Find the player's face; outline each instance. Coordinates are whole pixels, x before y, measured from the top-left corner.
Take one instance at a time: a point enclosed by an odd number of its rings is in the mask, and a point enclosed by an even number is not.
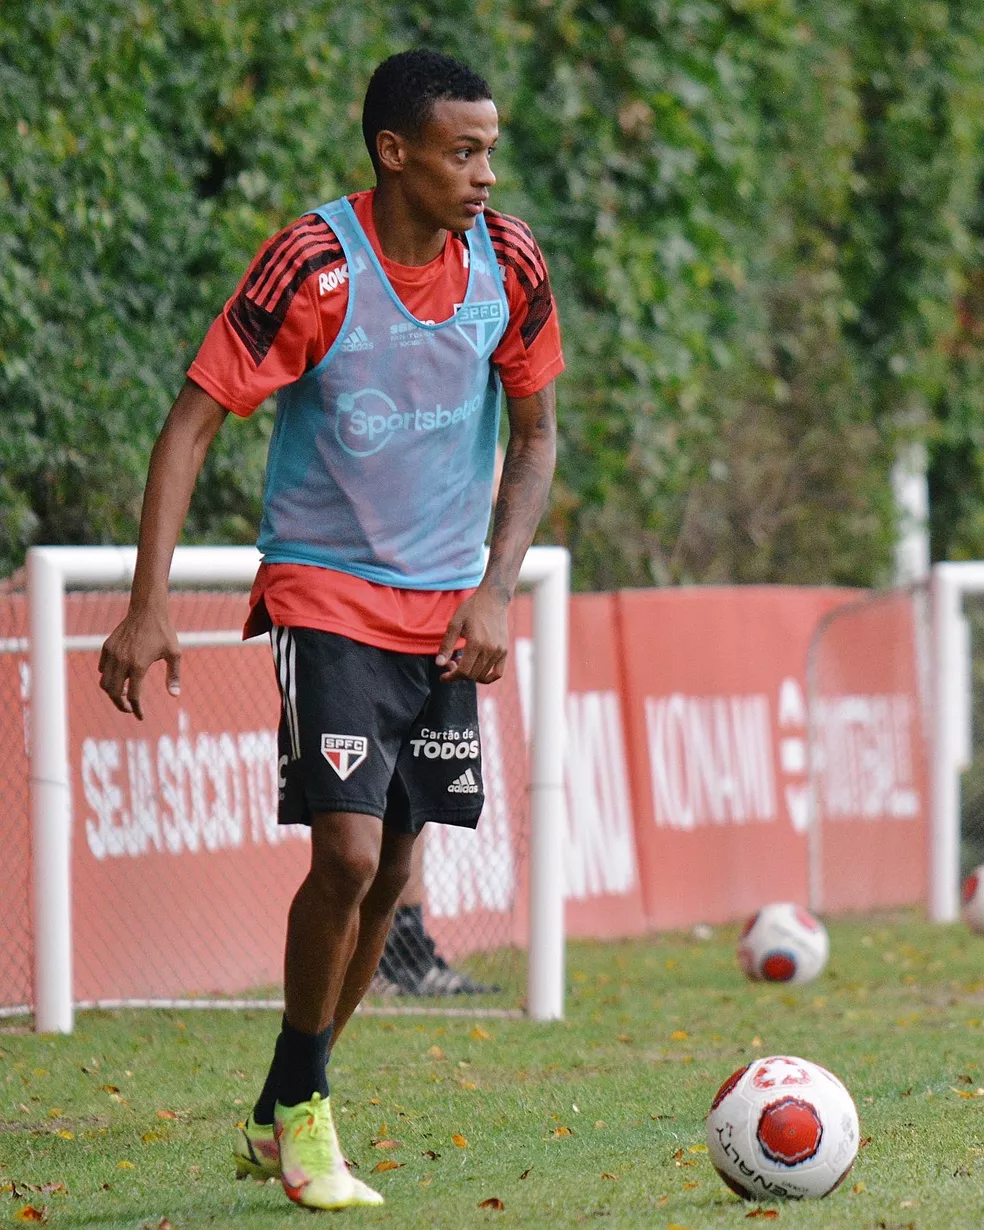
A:
[[[435,103],[430,117],[418,137],[407,143],[402,189],[421,222],[436,229],[459,231],[470,229],[483,211],[495,181],[490,162],[498,137],[497,111],[491,100],[469,102],[442,100]]]

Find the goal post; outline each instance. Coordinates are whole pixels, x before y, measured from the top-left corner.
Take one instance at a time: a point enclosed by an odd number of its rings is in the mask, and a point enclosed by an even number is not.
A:
[[[27,558],[27,591],[31,670],[30,787],[35,1026],[38,1032],[70,1033],[74,1023],[72,880],[72,805],[69,745],[66,651],[97,648],[103,638],[66,636],[65,597],[67,589],[127,586],[132,579],[136,548],[46,546],[30,548]],[[529,949],[527,979],[527,1013],[537,1021],[563,1018],[565,956],[563,862],[564,787],[563,770],[568,643],[569,553],[562,547],[537,547],[529,550],[520,572],[520,585],[533,591],[534,647],[530,781]],[[261,558],[254,547],[177,547],[170,570],[170,587],[250,586]]]
[[[932,709],[932,832],[930,848],[930,918],[940,922],[953,922],[959,917],[960,895],[961,776],[972,761],[972,669],[970,624],[962,608],[965,596],[984,594],[984,561],[943,562],[933,566],[931,579],[933,684]]]

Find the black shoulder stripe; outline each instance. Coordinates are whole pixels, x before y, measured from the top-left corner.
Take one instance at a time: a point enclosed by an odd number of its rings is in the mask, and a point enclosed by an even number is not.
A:
[[[276,298],[271,307],[261,306],[250,293],[249,281],[245,284],[228,310],[230,322],[257,366],[261,363],[272,347],[296,293],[312,273],[343,260],[343,252],[337,242],[330,245],[319,245],[319,250],[310,251],[302,261],[290,263],[283,276],[290,279],[278,285]]]

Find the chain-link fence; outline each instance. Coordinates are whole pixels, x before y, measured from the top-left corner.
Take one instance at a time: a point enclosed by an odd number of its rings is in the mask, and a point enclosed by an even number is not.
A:
[[[98,647],[126,609],[121,592],[73,593],[66,600],[69,754],[72,803],[73,996],[79,1006],[135,1002],[279,998],[286,909],[308,866],[308,829],[276,825],[278,697],[268,641],[237,641],[247,604],[244,593],[187,591],[172,595],[171,613],[184,645],[181,697],[166,696],[162,666],[154,667],[144,686],[145,721],[117,713],[97,685]],[[455,1004],[513,1006],[523,994],[526,938],[527,756],[515,678],[510,676],[483,693],[480,711],[487,803],[477,833],[427,826],[414,882],[402,904],[373,992],[387,1007],[431,1004],[435,996],[454,996]],[[0,906],[5,942],[0,951],[0,1012],[31,1005],[30,828],[26,725],[31,717],[24,595],[0,594],[0,782],[4,800],[0,823],[5,859]]]
[[[24,703],[28,688],[27,643],[27,610],[24,594],[11,588],[0,594],[0,802],[0,848],[3,852],[3,863],[0,869],[0,965],[0,1015],[24,1010],[31,1003],[33,951],[30,917],[30,838],[27,710]]]
[[[970,696],[971,712],[971,760],[961,778],[960,788],[961,810],[961,875],[965,876],[972,870],[984,863],[984,594],[964,593],[963,598],[963,611],[970,628],[971,664]]]

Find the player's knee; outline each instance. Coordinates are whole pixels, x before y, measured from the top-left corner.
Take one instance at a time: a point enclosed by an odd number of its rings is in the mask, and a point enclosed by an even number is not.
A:
[[[381,859],[374,880],[374,890],[378,890],[380,895],[391,902],[395,902],[402,892],[410,878],[411,865],[409,857],[405,858],[387,858]]]
[[[312,866],[312,873],[325,893],[336,899],[359,901],[369,889],[377,872],[378,852],[370,843],[356,841],[341,843],[330,851],[324,853]]]

